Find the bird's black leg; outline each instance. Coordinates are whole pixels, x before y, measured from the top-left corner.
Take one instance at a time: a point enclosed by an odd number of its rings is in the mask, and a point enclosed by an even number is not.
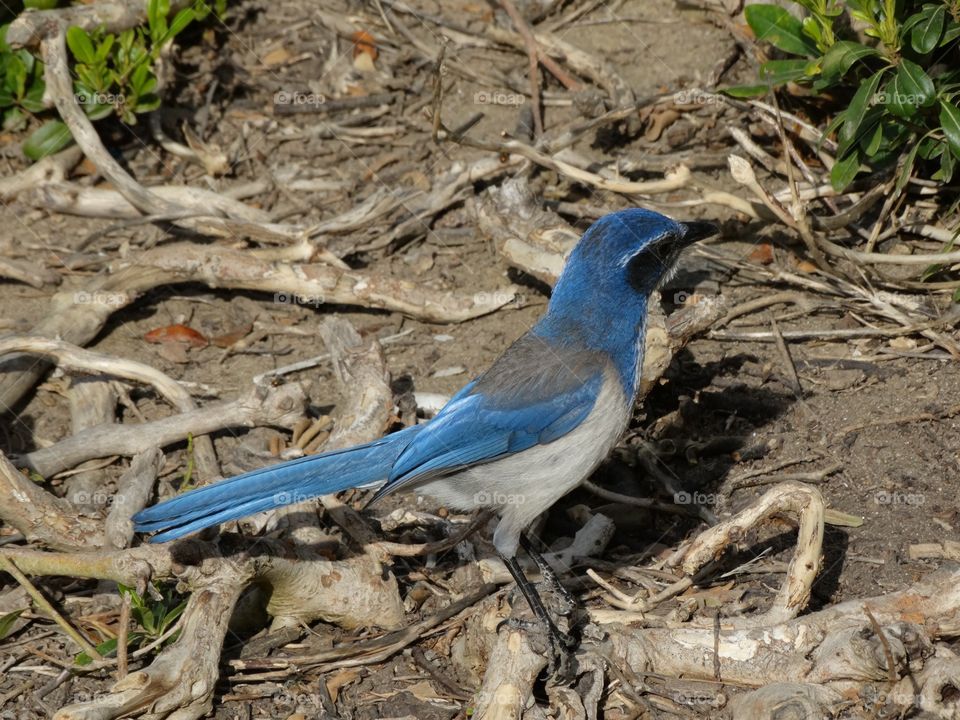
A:
[[[532,542],[524,535],[520,535],[520,544],[537,566],[544,580],[557,591],[567,604],[569,608],[568,614],[578,607],[578,603],[576,599],[562,583],[552,567],[549,563],[534,547]]]
[[[515,556],[509,558],[501,556],[537,620],[547,628],[550,641],[553,651],[548,672],[552,674],[557,671],[561,676],[569,677],[574,666],[572,652],[578,643],[574,637],[564,632],[554,623],[535,588],[524,573]]]

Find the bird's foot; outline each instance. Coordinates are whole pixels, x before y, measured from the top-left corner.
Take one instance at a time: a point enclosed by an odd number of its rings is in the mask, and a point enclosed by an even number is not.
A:
[[[546,636],[550,646],[546,671],[546,677],[560,684],[570,684],[576,679],[577,664],[575,652],[579,645],[579,640],[574,636],[561,630],[551,621],[531,620],[511,617],[504,620],[497,628],[506,625],[512,629],[518,630],[528,633]]]
[[[550,641],[551,651],[546,671],[548,677],[560,684],[570,684],[576,679],[577,671],[577,662],[575,652],[579,644],[578,639],[571,635],[560,630],[555,625],[547,629]]]
[[[558,585],[559,590],[553,594],[554,600],[552,610],[561,617],[568,618],[572,617],[580,607],[579,602],[562,585]]]

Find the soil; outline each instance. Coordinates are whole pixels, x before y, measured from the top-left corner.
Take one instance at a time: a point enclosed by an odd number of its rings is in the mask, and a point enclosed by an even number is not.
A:
[[[936,569],[943,561],[910,559],[907,548],[914,543],[960,540],[960,417],[939,417],[960,395],[960,370],[953,360],[878,355],[888,338],[835,342],[787,340],[802,392],[795,393],[787,359],[774,343],[699,338],[677,358],[662,384],[638,408],[629,436],[593,480],[622,493],[670,499],[670,491],[644,477],[636,459],[640,448],[655,449],[657,466],[683,491],[711,506],[724,479],[796,459],[782,474],[839,466],[819,483],[830,507],[862,519],[860,527],[828,527],[824,567],[814,588],[814,607],[895,590]],[[397,35],[383,42],[373,76],[359,78],[341,69],[333,54],[351,51],[318,21],[317,12],[354,13],[360,5],[282,0],[231,4],[228,25],[184,37],[166,94],[165,120],[171,132],[183,119],[238,158],[231,175],[214,183],[221,188],[260,178],[318,177],[334,182],[338,189],[313,192],[274,192],[253,200],[268,210],[297,209],[296,221],[308,224],[347,210],[378,187],[420,187],[449,164],[482,156],[483,152],[429,142],[430,120],[421,111],[387,116],[375,122],[407,127],[387,144],[347,143],[332,139],[284,140],[280,129],[309,130],[328,120],[322,114],[273,115],[272,96],[279,88],[341,96],[349,85],[357,93],[376,93],[413,81],[419,88],[406,97],[407,106],[431,96],[432,69]],[[371,238],[359,233],[332,238],[330,249],[355,267],[470,293],[517,281],[523,286],[521,301],[489,316],[454,325],[425,324],[394,313],[286,303],[264,294],[216,291],[198,285],[168,286],[149,293],[116,315],[89,348],[153,365],[174,378],[213,386],[222,399],[244,393],[253,375],[324,352],[315,328],[329,312],[344,315],[362,334],[383,337],[410,332],[383,347],[392,378],[410,378],[417,391],[452,395],[533,324],[549,299],[544,285],[515,271],[476,230],[470,199],[433,220],[429,230],[387,252],[353,252]],[[622,2],[615,12],[601,9],[563,31],[563,38],[610,61],[638,96],[698,86],[734,47],[729,33],[701,13],[681,10],[668,0]],[[134,225],[85,241],[115,221],[63,216],[14,202],[0,207],[0,254],[57,270],[65,288],[82,291],[110,260],[169,238],[163,230]],[[341,717],[451,718],[463,709],[456,701],[426,700],[420,684],[427,676],[406,654],[363,669],[336,701]],[[0,424],[0,450],[18,454],[70,435],[70,419],[62,379],[53,374]],[[109,690],[112,678],[82,676],[42,697],[33,694],[58,671],[39,657],[23,664],[45,666],[32,688],[22,688],[30,673],[8,671],[0,681],[0,696],[23,689],[0,710],[0,718],[46,717],[51,709]],[[304,334],[273,333],[247,353],[228,354],[216,346],[190,350],[186,362],[175,362],[143,337],[156,328],[182,322],[212,338],[258,318],[279,329],[294,328]],[[142,182],[203,183],[198,169],[165,153],[147,138],[145,129],[108,125],[104,138]],[[608,561],[674,545],[703,526],[682,516],[621,511]],[[237,690],[224,681],[214,718],[323,716],[315,677],[286,684],[284,698],[251,702],[228,699]],[[459,79],[444,101],[444,124],[457,128],[479,109],[486,114],[470,133],[490,138],[516,129],[524,114],[522,106],[476,105],[476,93],[503,91]],[[693,257],[663,295],[668,310],[683,293],[719,292],[731,306],[777,290],[722,273]],[[577,145],[577,150],[593,158],[636,157],[701,148],[702,129],[685,119],[670,130],[674,146],[638,136]],[[0,281],[0,331],[26,332],[45,314],[53,289]],[[263,452],[276,429],[234,430],[216,436],[216,450],[228,474],[250,467],[250,448]],[[69,661],[72,651],[44,620],[38,620],[0,647],[0,661],[29,647]],[[747,258],[758,242],[773,242],[777,263],[789,264],[797,250],[773,228],[745,236],[732,220],[716,246]],[[37,584],[74,614],[97,607],[108,587],[54,578]],[[475,29],[493,20],[487,4],[460,1],[410,3],[424,13]],[[518,53],[457,48],[454,58],[475,68],[497,67],[526,88],[526,61]],[[581,489],[558,504],[540,535],[548,543],[577,529],[564,510],[582,502],[601,512],[606,502]],[[340,401],[331,368],[324,364],[296,376],[310,382],[311,412],[328,413]],[[775,310],[780,330],[846,328],[846,313],[829,309],[814,314]],[[740,551],[740,563],[762,554],[771,564],[790,558],[790,527],[784,524],[782,536],[762,537]],[[743,584],[761,608],[782,576],[760,571]],[[150,393],[133,393],[138,410],[150,420],[172,412]],[[570,190],[554,173],[541,173],[532,181],[548,199]],[[609,210],[629,205],[624,197],[580,191],[583,203]],[[168,448],[164,484],[183,471],[185,447]],[[727,329],[768,330],[770,310],[740,319]],[[768,488],[762,485],[735,492],[721,511],[736,510]],[[546,127],[576,116],[572,107],[547,105]],[[677,217],[731,217],[701,208],[661,208]],[[434,25],[416,26],[404,16],[417,36],[436,46]],[[718,187],[730,183],[723,168],[698,172]],[[280,50],[303,61],[265,65]],[[5,173],[27,166],[8,152]],[[749,72],[742,60],[725,79]],[[125,409],[119,421],[139,422]],[[568,217],[581,230],[588,222]]]

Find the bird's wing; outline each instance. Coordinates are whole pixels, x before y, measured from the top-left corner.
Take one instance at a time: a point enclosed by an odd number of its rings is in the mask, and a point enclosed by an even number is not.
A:
[[[378,497],[404,486],[421,482],[556,440],[573,430],[589,415],[603,384],[605,363],[601,356],[591,351],[557,350],[535,335],[529,333],[516,343],[485,373],[458,393],[403,451],[394,464],[387,483],[378,493]]]

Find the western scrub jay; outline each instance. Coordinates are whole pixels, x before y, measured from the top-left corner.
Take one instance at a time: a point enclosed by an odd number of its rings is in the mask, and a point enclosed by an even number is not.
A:
[[[587,478],[613,447],[628,425],[642,367],[648,301],[672,272],[684,247],[717,231],[711,223],[674,221],[656,212],[637,208],[610,213],[594,223],[576,244],[554,289],[546,313],[481,375],[458,392],[433,419],[364,445],[302,458],[246,473],[178,496],[136,514],[133,519],[138,532],[156,532],[151,541],[168,541],[210,526],[294,502],[355,487],[379,487],[374,500],[401,489],[413,489],[457,510],[492,509],[500,516],[492,540],[538,619],[548,627],[552,639],[570,647],[572,640],[557,629],[515,558],[521,542],[550,580],[549,569],[523,536],[524,529],[541,513]]]

